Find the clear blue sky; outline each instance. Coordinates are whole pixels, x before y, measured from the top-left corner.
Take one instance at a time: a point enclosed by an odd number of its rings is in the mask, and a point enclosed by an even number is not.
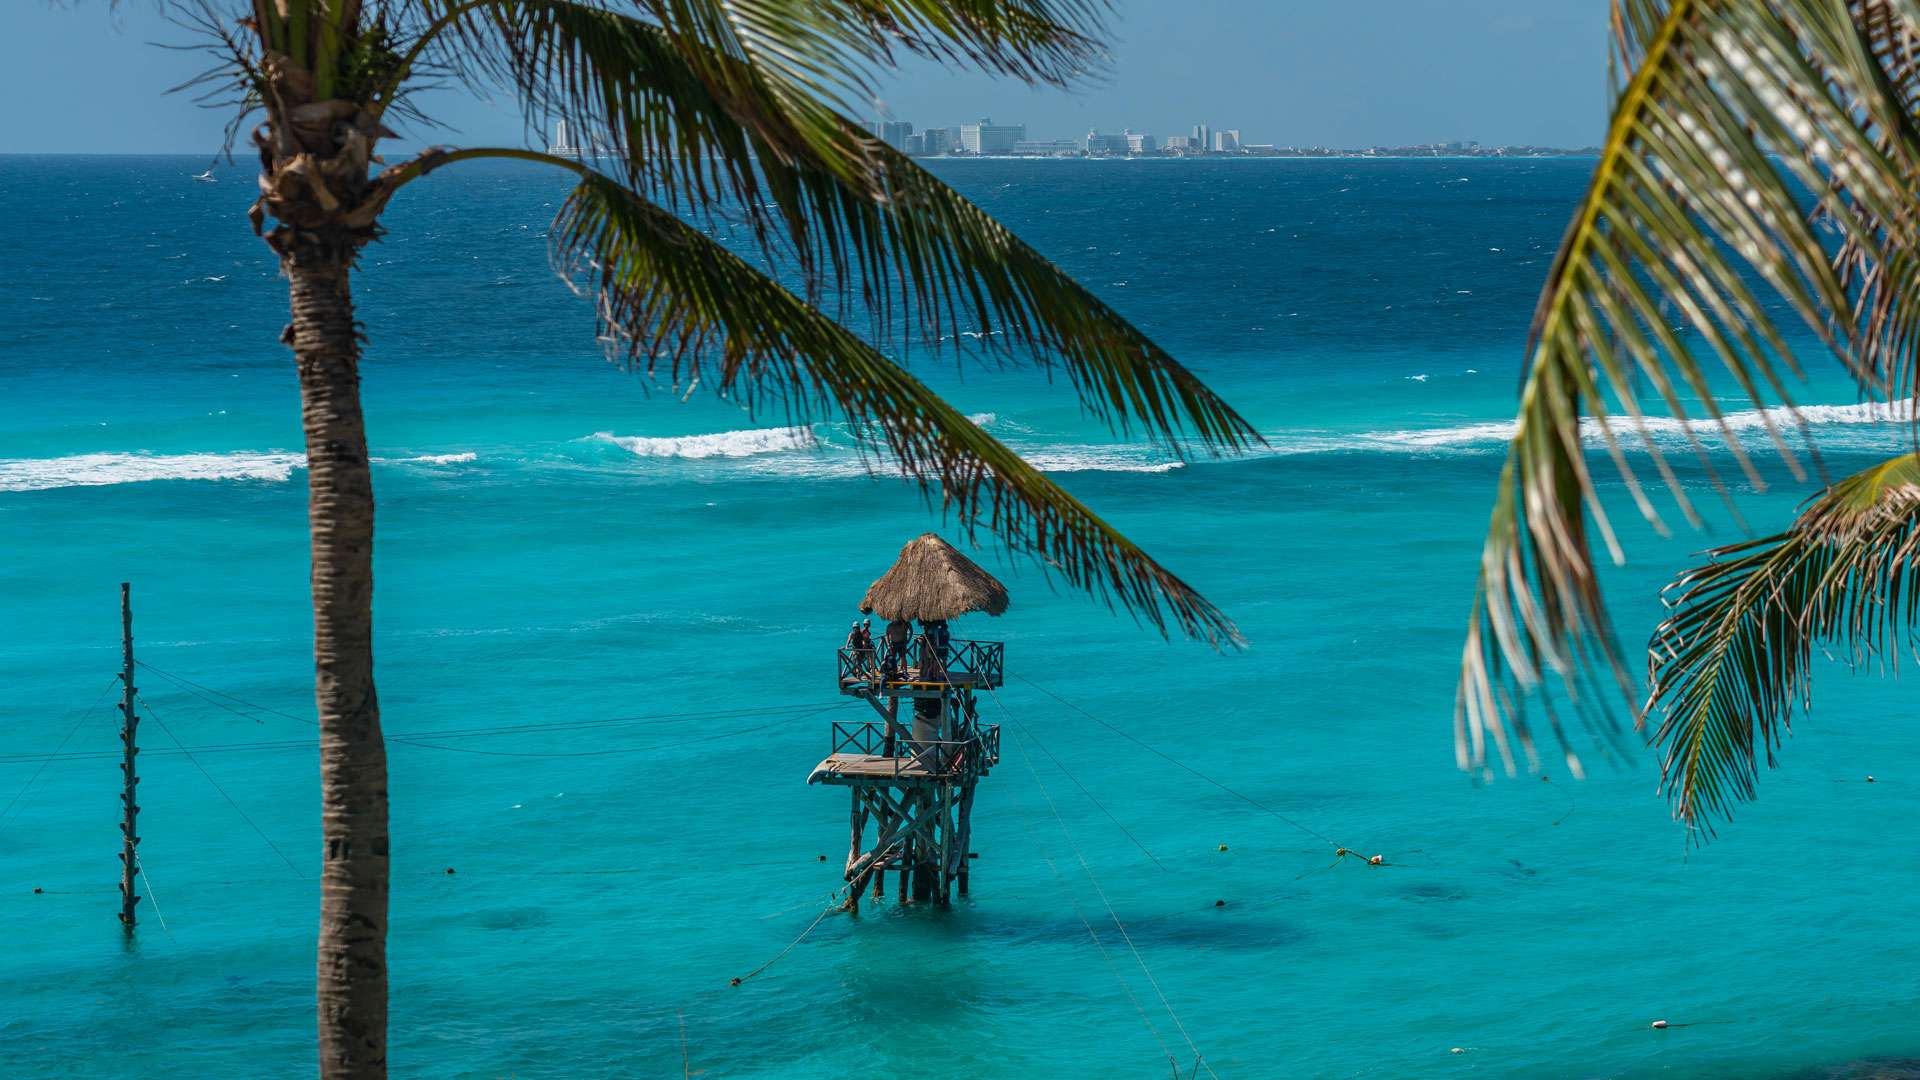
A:
[[[988,116],[1000,122],[1025,122],[1034,137],[1069,137],[1093,127],[1171,134],[1200,122],[1241,130],[1246,141],[1348,146],[1471,139],[1485,143],[1592,144],[1604,131],[1606,0],[1114,0],[1111,64],[1098,79],[1070,91],[1034,91],[1009,82],[917,64],[890,79],[873,111],[927,128]],[[0,92],[17,104],[0,130],[0,152],[210,153],[218,144],[226,114],[197,108],[186,96],[161,94],[207,65],[203,55],[165,51],[152,43],[190,40],[156,16],[147,0],[125,0],[116,13],[105,0],[5,0],[0,6],[0,39],[13,43],[0,74]],[[424,102],[454,133],[425,133],[426,141],[523,143],[528,140],[511,108],[445,92]]]

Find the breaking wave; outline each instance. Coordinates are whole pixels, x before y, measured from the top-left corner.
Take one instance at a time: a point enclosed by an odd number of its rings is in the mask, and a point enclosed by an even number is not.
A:
[[[0,493],[103,486],[170,480],[197,481],[254,481],[281,483],[289,481],[294,470],[306,468],[305,454],[279,451],[258,452],[244,451],[225,453],[210,452],[175,454],[100,452],[39,459],[0,459]],[[474,451],[395,458],[373,457],[374,464],[405,464],[437,467],[475,462],[478,456]]]
[[[1355,437],[1352,449],[1403,447],[1417,449],[1438,449],[1507,443],[1514,437],[1518,426],[1512,421],[1467,424],[1449,427],[1369,432]],[[1913,412],[1910,404],[1863,403],[1850,405],[1812,405],[1799,407],[1799,418],[1809,427],[1883,425],[1912,420]],[[1724,427],[1739,437],[1753,435],[1764,439],[1769,424],[1784,436],[1792,436],[1798,431],[1792,410],[1785,407],[1732,411],[1724,415]],[[1648,417],[1642,422],[1647,432],[1660,442],[1684,442],[1690,434],[1709,444],[1719,438],[1721,425],[1709,419],[1680,420],[1672,417]],[[1637,440],[1637,429],[1631,421],[1615,417],[1608,422],[1615,437],[1624,447]],[[1593,444],[1604,442],[1599,423],[1590,418],[1581,420],[1582,437]]]
[[[753,429],[696,435],[652,437],[615,435],[609,432],[598,432],[590,436],[591,440],[615,445],[638,457],[695,459],[722,458],[739,458],[814,448],[816,444],[811,431],[805,427],[783,427],[767,429]]]
[[[305,467],[303,454],[242,452],[177,454],[93,453],[54,458],[0,460],[0,492],[45,490],[70,487],[103,486],[161,480],[246,480],[286,482],[295,468]]]
[[[823,425],[824,431],[794,426],[675,436],[626,436],[600,431],[580,441],[620,450],[619,460],[702,462],[729,475],[804,478],[825,478],[897,474],[897,465],[884,454],[866,453],[837,425]],[[169,480],[286,482],[306,461],[300,453],[243,451],[226,453],[91,453],[39,459],[0,459],[0,492],[20,492]],[[1361,432],[1292,429],[1269,433],[1265,454],[1289,455],[1355,453],[1432,454],[1498,452],[1516,433],[1512,420]],[[1047,443],[1022,426],[983,412],[969,417],[978,425],[1003,429],[1011,447],[1047,473],[1093,472],[1163,474],[1183,468],[1185,463],[1144,444]],[[1838,448],[1883,444],[1887,427],[1913,419],[1910,404],[1803,405],[1798,414],[1818,443]],[[1793,413],[1783,408],[1730,412],[1724,426],[1742,441],[1763,441],[1769,423],[1789,439],[1798,439]],[[1719,444],[1719,424],[1654,416],[1643,421],[1648,432],[1663,445],[1683,445],[1690,434],[1711,450]],[[476,463],[478,454],[465,451],[373,459],[376,464],[437,468]],[[576,467],[606,467],[555,447],[518,460]],[[1639,441],[1632,424],[1614,420],[1615,437],[1631,450]],[[1585,439],[1596,448],[1603,443],[1598,424],[1590,419],[1581,424]]]
[[[477,454],[473,452],[461,452],[457,453],[423,455],[398,459],[373,459],[377,461],[394,461],[400,463],[438,466],[471,463],[477,460]]]

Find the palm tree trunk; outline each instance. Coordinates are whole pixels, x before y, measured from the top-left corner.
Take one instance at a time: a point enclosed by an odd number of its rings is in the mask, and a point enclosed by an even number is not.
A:
[[[290,341],[297,359],[308,460],[314,638],[323,812],[323,871],[317,990],[320,1072],[328,1080],[386,1077],[388,872],[389,854],[387,766],[373,676],[371,611],[374,504],[359,386],[359,349],[350,284],[353,254],[349,246],[318,245],[286,261],[291,301]]]

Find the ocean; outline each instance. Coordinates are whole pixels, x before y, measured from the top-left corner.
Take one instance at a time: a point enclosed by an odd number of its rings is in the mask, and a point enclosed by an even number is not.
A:
[[[1584,782],[1559,767],[1488,780],[1456,771],[1451,736],[1455,670],[1534,300],[1591,161],[936,162],[937,170],[1201,373],[1260,429],[1269,445],[1236,459],[1178,459],[1090,422],[1064,381],[915,344],[902,360],[1224,608],[1250,641],[1236,654],[1167,639],[992,545],[966,547],[1012,591],[1007,615],[960,620],[956,635],[1005,641],[1009,681],[985,712],[1008,736],[975,810],[971,896],[947,909],[886,903],[820,919],[848,839],[846,793],[804,784],[839,721],[865,708],[835,694],[833,654],[866,587],[919,532],[965,537],[906,484],[868,474],[844,429],[683,395],[605,361],[589,308],[549,271],[544,232],[565,186],[527,167],[452,168],[406,190],[358,279],[378,516],[377,671],[393,762],[392,1065],[411,1077],[1170,1077],[1333,1077],[1824,1077],[1916,1075],[1920,894],[1913,890],[1920,753],[1903,684],[1829,663],[1759,799],[1701,848],[1668,819],[1650,750],[1587,751]],[[283,281],[244,219],[252,176],[187,158],[0,158],[6,285],[0,289],[0,800],[0,1076],[300,1077],[314,1073],[312,986],[319,850],[301,441]],[[117,924],[119,582],[131,581],[142,699],[140,927],[130,943]],[[1747,535],[1723,507],[1710,533],[1625,528],[1630,562],[1607,577],[1629,647],[1659,618],[1658,589],[1701,548]],[[1902,438],[1809,347],[1803,401],[1831,475],[1899,450]],[[1764,491],[1711,449],[1741,516],[1758,532],[1782,523],[1811,487],[1763,460]],[[1703,470],[1682,470],[1709,510],[1718,505]]]

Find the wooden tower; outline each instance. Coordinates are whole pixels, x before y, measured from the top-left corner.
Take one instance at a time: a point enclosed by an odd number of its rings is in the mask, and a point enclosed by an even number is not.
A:
[[[934,534],[928,533],[907,544],[893,568],[870,588],[860,608],[895,626],[893,635],[877,630],[870,648],[852,642],[838,651],[837,675],[840,692],[866,701],[880,717],[874,721],[833,723],[831,753],[813,770],[808,782],[843,787],[851,792],[851,843],[843,876],[850,886],[846,907],[855,911],[870,880],[876,901],[884,895],[887,872],[896,872],[900,900],[950,902],[955,888],[968,894],[972,809],[977,785],[999,758],[999,726],[980,723],[976,693],[997,689],[1003,678],[1003,644],[951,638],[945,622],[975,610],[998,616],[1009,606],[1005,586]],[[875,826],[872,846],[864,844],[869,819]]]

